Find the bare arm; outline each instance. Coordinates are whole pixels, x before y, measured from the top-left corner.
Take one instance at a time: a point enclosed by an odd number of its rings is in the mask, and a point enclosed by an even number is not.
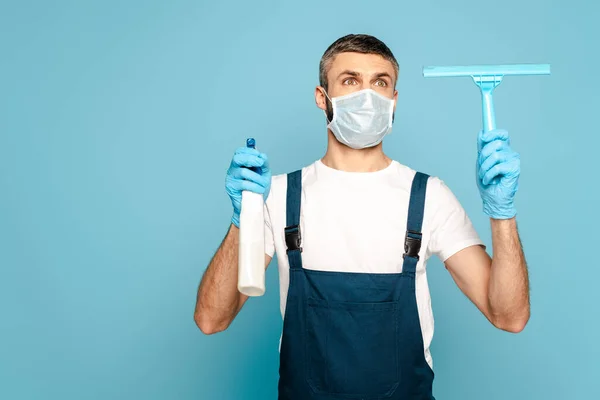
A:
[[[248,298],[248,296],[242,294],[237,290],[238,274],[238,248],[239,228],[232,224],[226,236],[211,261],[203,276],[198,290],[194,318],[197,325],[204,334],[213,334],[227,329],[237,315]],[[269,264],[272,258],[265,254],[265,269]]]
[[[510,332],[517,333],[523,330],[529,319],[530,314],[529,291],[529,283],[526,262],[519,237],[515,218],[502,220],[491,218],[491,225],[493,248],[493,259],[488,255],[482,247],[478,246],[469,247],[459,252],[448,259],[445,264],[461,291],[471,300],[493,325],[500,329]]]

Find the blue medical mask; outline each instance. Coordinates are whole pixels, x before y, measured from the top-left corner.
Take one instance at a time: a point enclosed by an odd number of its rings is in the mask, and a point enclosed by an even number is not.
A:
[[[371,89],[365,89],[350,94],[332,98],[325,94],[332,104],[333,110],[333,119],[329,122],[328,126],[338,141],[354,149],[360,149],[374,146],[380,143],[387,134],[391,133],[393,119],[394,101],[382,95]]]

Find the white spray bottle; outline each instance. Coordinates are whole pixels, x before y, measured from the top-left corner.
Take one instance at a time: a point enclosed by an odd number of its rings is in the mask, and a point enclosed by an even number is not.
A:
[[[238,288],[239,292],[248,296],[262,296],[265,292],[265,256],[264,233],[264,200],[262,194],[247,191],[243,191],[242,196],[240,217],[239,240],[238,281]],[[246,142],[246,146],[250,148],[255,148],[255,139],[249,138]]]

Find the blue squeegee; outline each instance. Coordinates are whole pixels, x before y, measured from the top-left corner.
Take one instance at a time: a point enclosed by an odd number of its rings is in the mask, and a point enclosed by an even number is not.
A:
[[[494,89],[501,83],[502,79],[505,75],[550,75],[550,64],[514,64],[512,65],[483,65],[461,66],[435,66],[423,68],[423,75],[425,78],[436,77],[471,77],[480,89],[482,97],[483,131],[488,131],[496,129],[492,94]]]

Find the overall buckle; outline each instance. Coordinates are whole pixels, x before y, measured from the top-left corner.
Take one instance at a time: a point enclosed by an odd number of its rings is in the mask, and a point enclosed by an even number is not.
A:
[[[286,254],[290,252],[290,251],[294,251],[298,250],[302,253],[301,242],[301,236],[300,229],[299,225],[294,225],[286,227],[284,230],[285,234],[285,240],[287,248]]]
[[[408,256],[419,260],[419,253],[421,246],[421,242],[422,234],[419,232],[407,230],[405,237],[405,242],[404,247],[405,253],[403,254],[403,258]]]

